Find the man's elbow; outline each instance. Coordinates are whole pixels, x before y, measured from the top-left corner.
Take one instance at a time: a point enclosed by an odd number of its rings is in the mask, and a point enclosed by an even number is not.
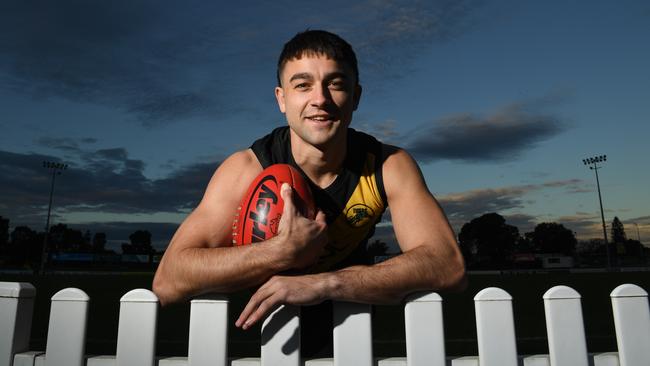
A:
[[[447,289],[451,292],[463,292],[468,286],[468,279],[465,271],[464,269],[457,275],[457,279],[453,282],[451,284],[449,288]]]
[[[448,291],[453,292],[461,292],[465,290],[468,285],[468,281],[464,261],[461,256],[456,262],[455,265],[453,265],[448,278],[448,282],[446,286],[445,286]]]
[[[173,288],[173,284],[165,279],[164,276],[159,269],[156,273],[153,280],[152,285],[152,290],[157,297],[161,306],[164,306],[175,301],[175,298]]]

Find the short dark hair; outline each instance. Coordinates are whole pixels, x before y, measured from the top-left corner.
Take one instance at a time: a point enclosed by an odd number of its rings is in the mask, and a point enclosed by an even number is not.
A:
[[[294,59],[299,59],[305,54],[309,55],[314,54],[324,55],[333,60],[347,64],[353,71],[356,83],[359,83],[359,76],[356,56],[350,44],[336,34],[321,30],[307,30],[297,34],[285,44],[279,58],[277,68],[277,76],[278,86],[281,86],[281,74],[287,62]]]

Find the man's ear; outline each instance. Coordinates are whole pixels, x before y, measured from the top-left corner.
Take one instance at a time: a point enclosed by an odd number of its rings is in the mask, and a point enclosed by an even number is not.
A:
[[[357,110],[361,97],[362,91],[362,87],[360,84],[356,84],[355,88],[354,89],[354,103],[353,107],[355,111]]]
[[[279,87],[275,87],[275,95],[279,108],[282,113],[285,113],[286,108],[285,107],[284,92],[282,87],[278,86]]]

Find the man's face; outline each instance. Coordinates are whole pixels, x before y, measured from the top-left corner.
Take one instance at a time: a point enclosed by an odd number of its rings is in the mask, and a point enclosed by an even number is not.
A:
[[[362,88],[357,84],[352,70],[346,65],[321,55],[305,55],[300,59],[294,59],[287,62],[281,74],[281,87],[276,87],[275,94],[280,110],[285,114],[292,131],[303,141],[319,148],[323,148],[345,136],[345,131],[351,122],[353,111],[357,108]]]

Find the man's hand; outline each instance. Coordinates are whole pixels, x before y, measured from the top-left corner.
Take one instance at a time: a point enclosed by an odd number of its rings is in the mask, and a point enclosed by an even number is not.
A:
[[[283,245],[289,254],[290,267],[296,269],[303,269],[315,263],[322,253],[327,242],[327,226],[324,213],[320,210],[314,220],[304,218],[293,202],[293,191],[289,185],[285,183],[280,190],[284,203],[283,213],[279,225],[277,239],[273,245]],[[324,281],[316,281],[324,275],[301,275],[289,276],[275,275],[260,287],[251,298],[236,322],[236,326],[247,329],[265,316],[278,306],[282,304],[311,305],[324,301]]]
[[[315,305],[325,300],[327,290],[326,283],[324,279],[325,274],[317,274],[315,275],[308,275],[286,276],[278,275],[274,276],[270,279],[255,292],[240,315],[235,325],[246,330],[261,319],[263,319],[278,306],[283,304],[300,305]]]
[[[324,213],[319,210],[315,219],[313,220],[304,217],[300,212],[293,201],[294,194],[292,188],[286,183],[281,186],[281,195],[284,202],[283,213],[279,223],[277,239],[274,245],[282,245],[287,251],[289,257],[285,259],[290,262],[290,268],[299,269],[303,269],[315,263],[321,255],[327,242],[327,226]]]

